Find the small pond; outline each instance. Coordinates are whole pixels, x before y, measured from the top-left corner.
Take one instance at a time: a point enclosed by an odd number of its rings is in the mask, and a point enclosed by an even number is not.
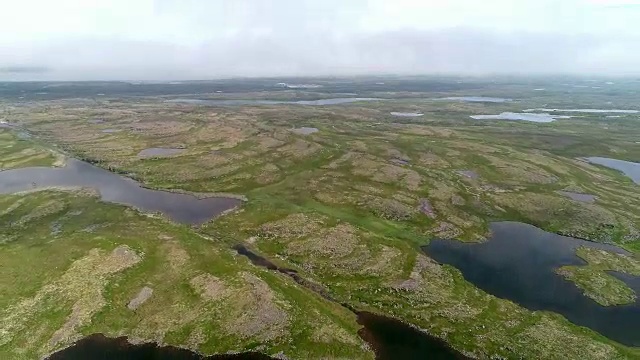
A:
[[[543,310],[559,313],[575,324],[590,328],[611,339],[630,346],[640,346],[640,301],[629,305],[604,307],[582,294],[581,290],[572,282],[555,273],[557,268],[567,265],[585,265],[584,261],[575,255],[576,249],[581,246],[596,248],[619,253],[627,252],[616,247],[553,234],[523,223],[509,222],[491,223],[490,229],[492,234],[489,240],[483,243],[465,243],[454,240],[432,240],[430,244],[423,247],[423,251],[438,262],[452,265],[461,271],[465,279],[487,292],[498,297],[511,300],[530,310]],[[615,273],[611,273],[632,288],[636,293],[640,294],[640,282],[637,277]]]
[[[284,104],[297,105],[320,106],[333,105],[337,105],[357,102],[374,101],[384,100],[386,99],[374,98],[359,98],[356,97],[352,98],[334,98],[314,100],[287,101],[269,100],[254,100],[248,99],[226,100],[187,99],[178,99],[168,100],[165,102],[191,104],[209,106],[231,106],[254,105],[280,105]]]
[[[226,198],[206,198],[200,199],[193,195],[154,190],[143,188],[138,182],[81,161],[69,158],[66,166],[62,168],[34,167],[14,169],[0,172],[0,194],[4,194],[55,187],[83,187],[95,189],[99,192],[103,201],[136,207],[146,212],[159,212],[179,223],[198,225],[206,222],[226,211],[241,205],[241,200]]]
[[[504,112],[497,115],[473,115],[469,117],[479,120],[515,120],[536,122],[543,123],[553,122],[557,119],[566,119],[571,117],[567,116],[552,115],[544,113],[522,113]]]
[[[154,343],[133,344],[129,343],[126,337],[113,338],[109,338],[101,334],[95,334],[86,337],[78,341],[69,347],[52,354],[45,359],[48,360],[141,360],[229,360],[233,359],[242,360],[268,360],[273,358],[263,354],[257,353],[244,353],[204,356],[190,350],[178,348],[171,346],[160,346]]]
[[[436,100],[454,101],[473,102],[499,103],[509,102],[514,101],[511,99],[495,97],[473,96],[462,96],[458,97],[449,97],[433,99]]]
[[[572,200],[589,203],[593,203],[596,199],[595,195],[580,193],[565,191],[558,191],[558,193],[572,199]]]
[[[304,135],[309,135],[315,133],[319,131],[317,128],[309,127],[303,127],[299,128],[291,129],[291,131],[297,134]]]
[[[420,117],[424,115],[425,114],[413,112],[392,112],[390,113],[392,116],[401,117]]]
[[[587,160],[591,163],[604,166],[613,169],[623,172],[626,176],[633,180],[636,184],[640,184],[640,163],[626,161],[614,159],[601,157],[588,157]]]
[[[179,154],[185,151],[185,149],[171,148],[148,148],[138,152],[137,156],[142,159],[156,158],[159,157],[168,157]]]

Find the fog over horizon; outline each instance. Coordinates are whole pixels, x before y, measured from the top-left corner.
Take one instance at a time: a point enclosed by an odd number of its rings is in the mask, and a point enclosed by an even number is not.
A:
[[[7,0],[0,8],[0,80],[190,80],[237,77],[385,75],[390,74],[409,75],[564,74],[620,76],[640,74],[640,0],[523,0],[519,1],[493,0],[482,2],[471,0],[436,1],[432,0],[322,0],[143,0],[135,1],[61,0],[54,2],[39,0]]]

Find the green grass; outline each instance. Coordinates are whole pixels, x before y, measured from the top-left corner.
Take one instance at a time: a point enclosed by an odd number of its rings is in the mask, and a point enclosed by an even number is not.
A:
[[[558,273],[567,279],[574,282],[584,293],[584,294],[603,306],[612,306],[632,304],[636,302],[636,293],[622,281],[602,271],[598,270],[591,266],[583,267],[574,267],[565,267],[558,269]]]

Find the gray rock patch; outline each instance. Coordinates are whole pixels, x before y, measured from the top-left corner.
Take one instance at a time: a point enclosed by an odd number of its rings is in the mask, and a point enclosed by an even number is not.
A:
[[[135,298],[131,300],[127,306],[130,310],[135,310],[145,302],[151,297],[153,293],[153,289],[149,287],[145,286],[140,291],[136,296]]]
[[[146,159],[160,157],[167,157],[179,154],[185,151],[185,149],[175,148],[149,148],[143,150],[139,152],[137,156],[142,159]]]

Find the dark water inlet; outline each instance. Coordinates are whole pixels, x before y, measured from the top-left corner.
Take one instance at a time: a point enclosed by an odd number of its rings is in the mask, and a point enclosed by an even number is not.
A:
[[[429,256],[439,262],[452,265],[461,271],[465,279],[487,292],[498,297],[511,300],[530,310],[544,310],[559,313],[575,324],[587,327],[611,339],[630,346],[640,346],[640,299],[629,305],[604,307],[584,295],[578,287],[555,272],[557,268],[568,265],[587,265],[575,252],[578,247],[590,247],[618,253],[628,253],[618,247],[586,241],[547,232],[530,225],[512,222],[491,223],[492,236],[487,242],[470,244],[452,240],[434,240],[422,250]],[[640,295],[640,278],[624,274],[611,273],[622,281]]]
[[[160,346],[154,343],[136,344],[129,343],[126,337],[113,338],[109,338],[101,334],[93,334],[78,341],[69,347],[53,354],[46,358],[46,360],[269,360],[273,358],[263,354],[252,352],[248,353],[228,354],[205,356],[192,351],[171,346]]]
[[[451,349],[445,341],[437,338],[428,336],[419,330],[398,320],[384,316],[368,312],[361,311],[356,313],[358,317],[358,323],[364,327],[358,333],[361,338],[371,345],[376,354],[376,359],[380,360],[405,359],[415,359],[448,360],[453,359],[460,360],[469,358]]]
[[[73,159],[69,159],[66,166],[62,168],[34,167],[8,170],[0,172],[0,194],[4,194],[55,187],[83,187],[97,189],[103,201],[136,207],[147,212],[160,212],[176,222],[195,225],[203,224],[216,216],[241,204],[242,200],[227,198],[208,198],[200,199],[193,195],[168,192],[143,188],[141,184],[135,181],[81,161]]]
[[[369,344],[375,352],[377,360],[416,359],[440,359],[444,360],[455,359],[468,359],[467,357],[453,349],[443,340],[429,335],[399,320],[365,311],[359,311],[348,304],[339,303],[344,307],[357,315],[358,323],[364,327],[357,334]],[[292,278],[299,284],[317,293],[327,300],[338,303],[336,299],[332,298],[328,291],[321,286],[302,278],[295,270],[279,267],[267,259],[255,253],[242,244],[233,247],[239,254],[245,256],[255,265],[286,274]]]

